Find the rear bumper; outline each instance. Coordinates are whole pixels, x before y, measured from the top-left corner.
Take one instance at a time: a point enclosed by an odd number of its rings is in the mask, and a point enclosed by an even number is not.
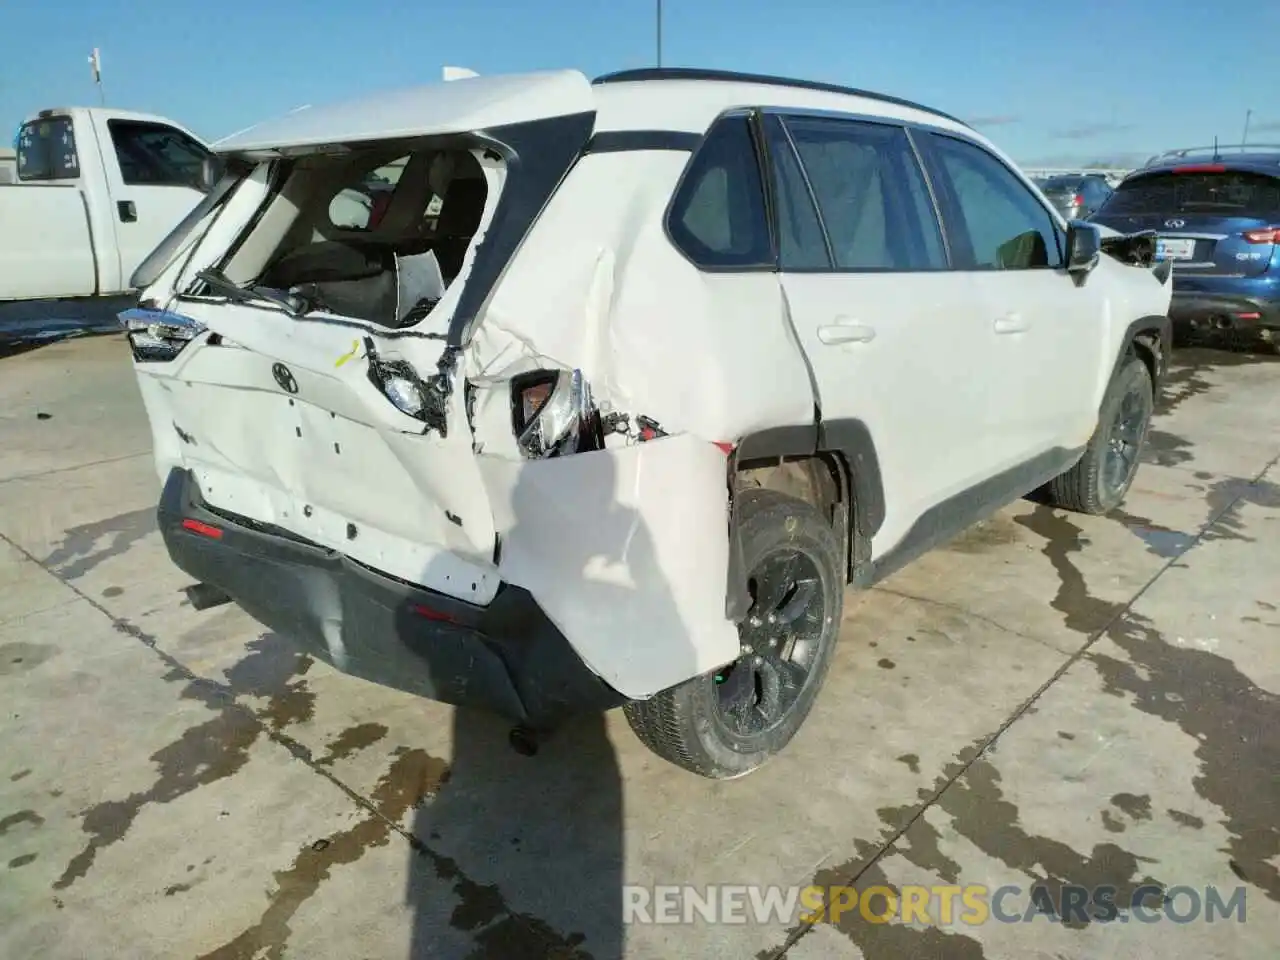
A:
[[[1220,330],[1255,331],[1280,331],[1280,301],[1262,297],[1195,290],[1177,290],[1176,279],[1169,314],[1175,325],[1184,330],[1207,331]]]
[[[301,644],[310,654],[353,676],[445,703],[488,709],[522,725],[545,726],[576,713],[606,710],[626,700],[589,669],[527,591],[504,583],[489,606],[480,607],[385,576],[317,544],[209,509],[191,472],[174,468],[167,479],[158,512],[160,530],[173,563],[193,578],[221,589],[263,625]]]

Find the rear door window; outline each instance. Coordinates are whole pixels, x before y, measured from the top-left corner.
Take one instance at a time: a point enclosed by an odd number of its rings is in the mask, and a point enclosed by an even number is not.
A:
[[[782,271],[831,269],[833,262],[811,189],[780,120],[776,115],[766,117],[766,132],[772,164],[772,175],[778,235],[779,266]]]
[[[1280,180],[1269,175],[1245,171],[1206,172],[1181,173],[1167,172],[1140,175],[1122,183],[1106,204],[1107,215],[1200,215],[1243,216],[1273,219],[1280,216]]]
[[[68,117],[58,117],[29,122],[22,126],[18,134],[16,163],[18,179],[24,181],[43,181],[77,179],[80,174],[78,155],[75,141],[73,121]]]
[[[905,129],[895,125],[821,118],[789,117],[784,122],[814,193],[838,271],[900,271],[946,269],[947,263],[939,227],[924,177]]]
[[[175,128],[156,123],[120,120],[109,120],[108,127],[124,184],[138,186],[176,186],[200,188],[202,163],[210,152],[195,140]]]
[[[956,137],[925,133],[935,185],[941,183],[948,197],[947,226],[954,256],[958,254],[963,269],[992,270],[1013,270],[1062,267],[1063,261],[1056,222],[1035,195],[1002,161],[981,147]]]
[[[773,265],[772,245],[767,220],[762,179],[753,136],[746,116],[733,116],[718,121],[706,135],[673,198],[668,218],[668,230],[675,245],[697,266],[708,268],[741,268]]]

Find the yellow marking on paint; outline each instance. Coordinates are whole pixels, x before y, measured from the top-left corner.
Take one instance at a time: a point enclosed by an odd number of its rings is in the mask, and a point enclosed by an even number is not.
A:
[[[355,356],[359,348],[360,344],[360,340],[353,340],[351,348],[347,353],[339,357],[335,364],[335,368],[339,368]]]

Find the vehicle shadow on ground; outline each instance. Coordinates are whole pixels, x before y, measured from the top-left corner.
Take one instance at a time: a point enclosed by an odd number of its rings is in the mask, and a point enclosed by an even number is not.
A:
[[[417,811],[412,833],[428,852],[411,857],[407,895],[415,914],[409,960],[462,957],[472,960],[587,960],[617,960],[622,957],[623,801],[619,767],[602,715],[584,716],[567,723],[532,757],[518,756],[508,744],[509,725],[491,714],[461,709],[455,712],[453,759],[448,780],[433,802]],[[471,941],[466,953],[458,952],[459,933]],[[452,887],[453,898],[438,896],[442,884]]]
[[[409,960],[463,956],[473,960],[541,960],[545,957],[614,960],[623,956],[624,805],[620,769],[602,713],[580,714],[553,730],[531,757],[516,752],[509,741],[512,723],[486,711],[455,709],[451,771],[433,799],[418,809],[412,831],[419,847],[411,859],[407,895],[415,914]],[[598,617],[601,631],[616,632],[617,643],[640,644],[643,638],[625,632],[627,623],[680,624],[673,592],[658,561],[651,531],[637,510],[617,500],[618,474],[610,453],[583,453],[572,456],[572,470],[543,465],[520,472],[510,493],[510,523],[502,538],[503,571],[545,583],[589,584],[590,606],[579,611]]]

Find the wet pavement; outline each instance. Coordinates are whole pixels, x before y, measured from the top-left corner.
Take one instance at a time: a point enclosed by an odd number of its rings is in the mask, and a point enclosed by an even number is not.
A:
[[[1280,923],[1280,359],[1196,349],[1179,354],[1143,469],[1122,512],[1092,519],[1021,502],[868,592],[849,596],[838,657],[811,718],[785,754],[745,780],[713,784],[666,765],[640,748],[618,713],[576,722],[529,759],[509,750],[505,725],[336,675],[230,606],[199,613],[188,606],[152,522],[158,484],[149,456],[150,440],[122,341],[112,337],[63,342],[0,358],[0,957],[424,958],[930,958],[1275,957]],[[985,923],[959,914],[877,924],[834,897],[823,917],[800,917],[813,904],[758,922],[641,923],[627,911],[623,885],[857,887],[881,914],[886,892],[902,903],[920,887],[1016,888]],[[1112,922],[1065,908],[1075,890],[1110,890],[1120,908]],[[1208,921],[1209,887],[1246,912]],[[1063,922],[1023,909],[1047,902]]]

